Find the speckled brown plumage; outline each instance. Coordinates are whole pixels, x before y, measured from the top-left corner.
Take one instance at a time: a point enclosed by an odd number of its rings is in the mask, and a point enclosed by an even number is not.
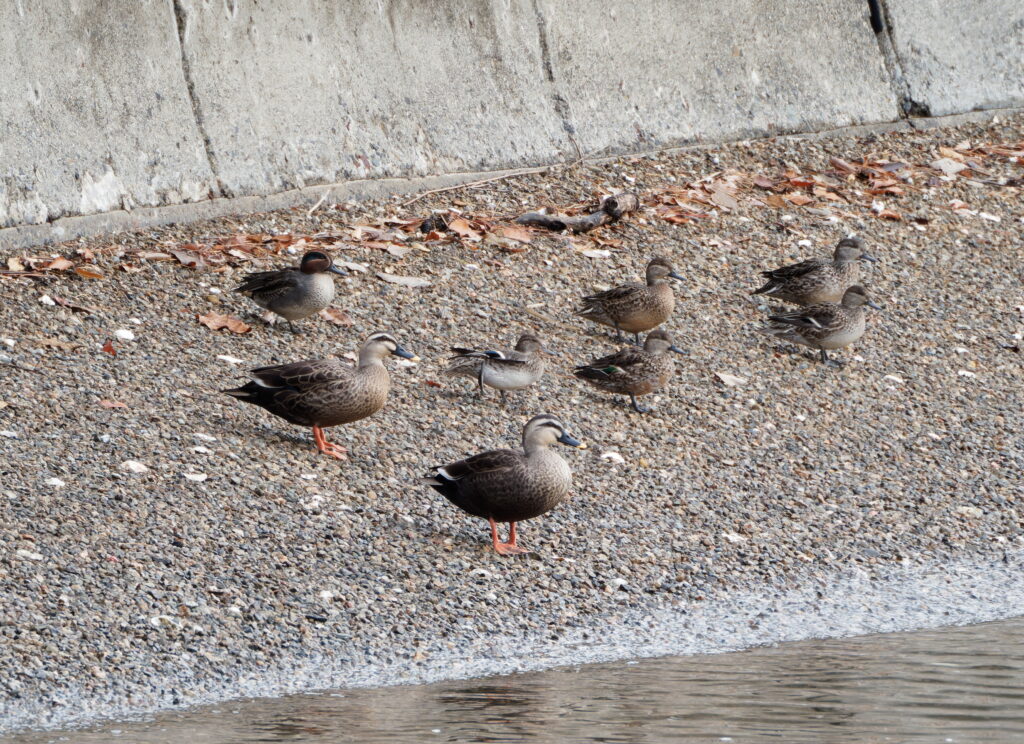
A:
[[[670,277],[682,279],[668,260],[662,257],[656,257],[649,262],[646,272],[646,284],[630,283],[588,296],[583,299],[584,305],[576,314],[598,323],[615,328],[620,338],[622,330],[636,335],[639,343],[638,334],[656,327],[668,320],[674,308],[674,293],[665,278]]]
[[[804,305],[839,302],[847,289],[857,283],[861,274],[860,260],[875,261],[864,249],[863,242],[858,238],[845,238],[839,242],[831,259],[815,258],[761,273],[769,280],[751,294],[763,294],[787,302]]]
[[[672,342],[670,335],[661,329],[649,333],[643,348],[628,347],[610,355],[599,358],[588,364],[576,366],[574,375],[605,392],[629,396],[635,411],[647,412],[636,403],[636,397],[652,393],[665,386],[674,373],[674,362],[668,351],[683,353]]]
[[[869,299],[865,289],[858,284],[845,291],[841,303],[821,303],[790,312],[772,315],[760,330],[767,335],[801,345],[820,350],[822,362],[828,362],[827,350],[839,349],[854,343],[860,339],[865,329],[865,305],[878,309],[877,305]]]

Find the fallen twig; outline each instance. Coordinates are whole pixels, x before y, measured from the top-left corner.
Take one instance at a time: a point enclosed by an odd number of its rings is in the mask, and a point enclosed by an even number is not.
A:
[[[597,211],[582,216],[551,215],[538,212],[532,212],[522,215],[515,220],[517,224],[544,228],[558,232],[567,231],[574,233],[587,232],[597,227],[617,221],[623,216],[639,209],[639,197],[633,192],[623,192],[605,198]]]
[[[464,188],[471,188],[497,181],[520,176],[546,172],[550,170],[550,166],[544,166],[540,167],[527,169],[466,183],[431,190],[423,192],[401,204],[403,207],[408,206],[430,195],[447,192]]]

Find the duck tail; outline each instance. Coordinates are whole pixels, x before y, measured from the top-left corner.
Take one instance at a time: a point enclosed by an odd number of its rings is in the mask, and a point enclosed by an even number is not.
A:
[[[589,366],[582,366],[575,368],[574,375],[578,378],[588,380],[608,380],[609,374],[605,368],[601,368]]]
[[[777,282],[773,279],[769,279],[769,281],[759,288],[750,293],[753,295],[764,294],[770,294],[778,290],[779,286]],[[769,276],[769,272],[762,272],[764,276]]]
[[[261,400],[261,393],[266,393],[268,388],[261,386],[255,382],[251,381],[238,388],[221,390],[221,392],[246,402],[260,404]]]

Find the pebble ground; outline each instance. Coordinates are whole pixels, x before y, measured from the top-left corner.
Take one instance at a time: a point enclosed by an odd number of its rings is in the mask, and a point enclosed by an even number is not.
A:
[[[267,213],[81,241],[24,255],[94,255],[102,280],[59,271],[38,279],[0,277],[0,675],[1,727],[58,720],[99,701],[142,708],[176,704],[305,657],[332,656],[368,667],[423,664],[438,646],[456,650],[488,635],[531,638],[605,627],[645,613],[726,601],[732,593],[823,578],[852,567],[871,571],[971,557],[995,557],[1022,545],[1024,328],[1024,158],[987,156],[969,176],[916,178],[897,193],[868,194],[853,178],[811,205],[770,207],[751,177],[828,171],[831,157],[931,164],[947,147],[1024,143],[1024,115],[998,121],[922,132],[748,142],[574,167],[432,195],[405,207],[403,199]],[[204,271],[137,255],[244,233],[346,235],[351,226],[455,207],[471,215],[514,215],[545,206],[564,208],[625,187],[647,195],[719,174],[745,174],[734,200],[708,205],[703,218],[672,225],[652,207],[586,237],[539,233],[518,253],[506,241],[424,242],[401,258],[359,240],[338,239],[335,256],[370,268],[338,282],[337,304],[352,318],[350,328],[318,319],[302,322],[303,335],[267,327],[232,288],[254,264],[242,259]],[[576,475],[571,501],[520,528],[531,556],[502,559],[490,549],[486,524],[463,514],[416,480],[430,467],[489,448],[517,445],[522,424],[539,411],[557,414],[590,449],[560,449]],[[378,416],[327,433],[351,452],[345,463],[316,454],[309,433],[217,392],[244,381],[246,368],[356,350],[362,337],[386,329],[424,360],[410,367],[391,361],[392,397]],[[646,400],[655,411],[643,416],[572,378],[571,366],[617,348],[609,334],[571,315],[580,295],[638,277],[655,252],[670,257],[684,276],[668,328],[685,351],[669,389]],[[864,280],[884,310],[870,316],[867,334],[834,368],[754,332],[769,307],[749,294],[763,269],[830,251],[845,234],[858,233],[880,261]],[[529,329],[557,353],[537,391],[512,396],[507,408],[440,374],[450,345],[508,345]],[[212,331],[195,318],[210,311],[238,315],[254,327],[244,335]],[[380,281],[375,272],[427,278],[430,287],[409,287]],[[92,310],[81,312],[42,299],[45,294]],[[294,263],[286,254],[264,264]],[[117,356],[100,350],[110,338]]]

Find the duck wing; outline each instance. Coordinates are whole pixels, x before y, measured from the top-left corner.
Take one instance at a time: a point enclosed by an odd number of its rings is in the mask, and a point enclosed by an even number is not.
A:
[[[424,478],[423,482],[436,490],[457,507],[473,515],[483,517],[489,516],[487,505],[488,495],[500,489],[500,483],[507,479],[511,471],[522,465],[524,454],[513,450],[504,449],[484,452],[445,466],[435,466],[432,473]]]
[[[299,271],[294,266],[279,270],[256,272],[246,274],[242,283],[233,291],[245,294],[258,294],[263,297],[269,298],[284,294],[295,288],[299,281]]]
[[[320,384],[350,380],[356,372],[355,368],[336,359],[312,359],[286,364],[253,369],[249,372],[259,386],[270,388],[287,388],[298,389]]]
[[[803,309],[769,316],[769,321],[775,323],[796,328],[801,330],[816,331],[826,331],[840,322],[841,307],[831,303],[808,306]]]
[[[781,267],[777,269],[761,272],[762,276],[775,281],[783,281],[792,279],[803,276],[814,271],[822,267],[825,263],[822,259],[816,258]]]
[[[647,287],[638,283],[630,283],[590,295],[584,297],[585,310],[590,306],[603,304],[607,302],[619,302],[626,298],[630,297]]]
[[[574,375],[584,379],[607,379],[617,375],[625,374],[629,370],[643,363],[645,356],[644,350],[633,348],[626,348],[612,354],[596,359],[588,364],[575,367]]]

